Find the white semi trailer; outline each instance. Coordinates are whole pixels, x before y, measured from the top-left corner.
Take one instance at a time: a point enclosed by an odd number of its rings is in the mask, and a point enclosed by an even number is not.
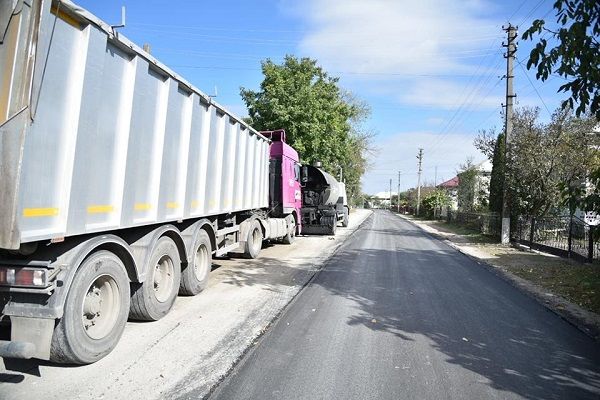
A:
[[[58,362],[91,363],[108,354],[119,340],[127,319],[157,320],[169,312],[178,293],[194,295],[206,286],[212,258],[235,250],[256,258],[264,239],[293,240],[299,215],[290,207],[287,214],[272,218],[269,202],[270,141],[101,20],[67,0],[0,0],[0,324],[10,325],[10,340],[0,341],[0,357],[51,359]]]

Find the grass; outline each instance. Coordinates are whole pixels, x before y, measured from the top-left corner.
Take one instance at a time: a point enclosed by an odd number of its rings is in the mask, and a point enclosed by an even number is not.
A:
[[[593,264],[578,265],[574,263],[563,262],[564,265],[526,265],[517,267],[513,266],[509,271],[520,277],[535,283],[547,289],[549,292],[557,294],[582,307],[590,311],[600,314],[600,266]]]
[[[479,230],[454,222],[449,222],[441,220],[435,220],[433,221],[429,221],[428,224],[433,226],[437,229],[447,233],[451,233],[457,235],[459,235],[467,241],[471,243],[496,243],[499,241],[492,236],[482,234]]]

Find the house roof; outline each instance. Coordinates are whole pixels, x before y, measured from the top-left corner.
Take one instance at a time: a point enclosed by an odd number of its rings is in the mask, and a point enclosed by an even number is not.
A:
[[[438,185],[438,187],[447,188],[454,188],[458,187],[459,183],[459,179],[457,175],[449,180],[442,183]]]

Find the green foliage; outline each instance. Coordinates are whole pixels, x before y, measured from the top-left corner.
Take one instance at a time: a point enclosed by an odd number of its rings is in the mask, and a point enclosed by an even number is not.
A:
[[[428,217],[435,217],[436,214],[440,212],[443,207],[450,205],[451,201],[450,197],[446,190],[437,188],[424,196],[422,202],[422,206],[421,208],[424,214]]]
[[[247,106],[251,125],[259,130],[286,129],[287,140],[299,153],[303,163],[311,164],[317,161],[321,161],[325,170],[337,176],[339,168],[343,169],[349,199],[358,197],[360,193],[360,179],[367,167],[366,154],[369,150],[371,134],[363,130],[361,123],[366,119],[370,112],[366,104],[359,101],[350,94],[341,90],[338,85],[338,78],[330,77],[314,60],[307,58],[300,59],[288,55],[280,66],[267,59],[262,62],[263,81],[258,91],[241,88],[240,93]]]
[[[533,40],[534,35],[542,35],[530,55],[527,65],[528,70],[533,66],[537,67],[536,78],[544,81],[555,73],[565,78],[567,82],[560,87],[559,91],[570,92],[570,96],[563,103],[563,107],[572,109],[577,102],[576,115],[581,116],[587,110],[596,115],[596,120],[600,120],[600,43],[598,39],[600,35],[600,2],[596,0],[556,0],[553,7],[556,11],[557,22],[560,26],[556,32],[546,28],[544,20],[535,20],[530,28],[524,32],[523,38]],[[552,48],[545,36],[548,34],[558,42]]]
[[[589,172],[599,165],[596,135],[592,133],[597,122],[594,117],[586,116],[579,118],[568,110],[558,109],[553,115],[550,123],[544,124],[539,122],[539,108],[524,107],[515,110],[513,118],[513,128],[508,150],[508,157],[505,163],[508,195],[512,214],[539,217],[555,213],[562,214],[566,206],[573,214],[577,207],[583,207],[586,180]],[[487,147],[485,154],[493,154],[490,150],[490,146],[495,149],[499,140],[490,141],[485,134],[476,141],[478,147]],[[501,186],[491,181],[490,200],[494,191]]]
[[[489,202],[489,210],[493,212],[501,213],[503,206],[503,195],[505,176],[505,135],[501,132],[498,136],[494,145],[494,149],[492,157],[492,169],[490,181]]]
[[[561,204],[568,208],[570,215],[574,215],[577,209],[580,209],[587,212],[592,211],[600,215],[600,153],[591,149],[590,154],[591,159],[588,163],[588,174],[570,183],[562,181],[559,187],[561,196]],[[600,234],[600,230],[596,230],[597,235]]]
[[[478,173],[478,171],[473,163],[472,159],[468,159],[465,164],[460,166],[460,171],[458,174],[459,181],[457,198],[458,196],[458,207],[460,211],[465,211],[467,212],[474,211],[476,207],[476,188]]]

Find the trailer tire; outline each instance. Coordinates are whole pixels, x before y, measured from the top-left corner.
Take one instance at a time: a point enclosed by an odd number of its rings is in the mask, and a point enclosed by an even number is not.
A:
[[[262,230],[260,224],[258,220],[254,220],[251,225],[250,229],[248,231],[248,235],[246,239],[245,245],[244,256],[247,258],[253,259],[257,258],[262,248],[263,235]]]
[[[198,294],[205,289],[207,285],[212,264],[212,255],[210,239],[206,231],[201,230],[198,235],[195,243],[193,247],[194,251],[192,262],[188,263],[187,267],[182,270],[179,293],[183,295],[188,295],[192,296]]]
[[[132,283],[131,307],[129,313],[130,318],[137,320],[154,321],[164,317],[172,308],[178,293],[180,285],[181,269],[181,263],[178,248],[172,239],[164,235],[158,240],[153,249],[147,265],[146,278],[143,283]]]
[[[112,351],[121,337],[127,321],[130,301],[130,291],[128,275],[123,263],[113,252],[102,250],[92,254],[85,259],[78,270],[73,280],[66,299],[63,316],[55,327],[51,343],[50,360],[59,363],[88,364],[98,361]]]
[[[292,218],[292,227],[284,237],[281,241],[285,244],[291,244],[295,241],[296,235],[297,226],[296,224],[296,220],[293,215]]]
[[[348,227],[349,223],[349,211],[348,207],[344,207],[342,225],[344,227]]]

